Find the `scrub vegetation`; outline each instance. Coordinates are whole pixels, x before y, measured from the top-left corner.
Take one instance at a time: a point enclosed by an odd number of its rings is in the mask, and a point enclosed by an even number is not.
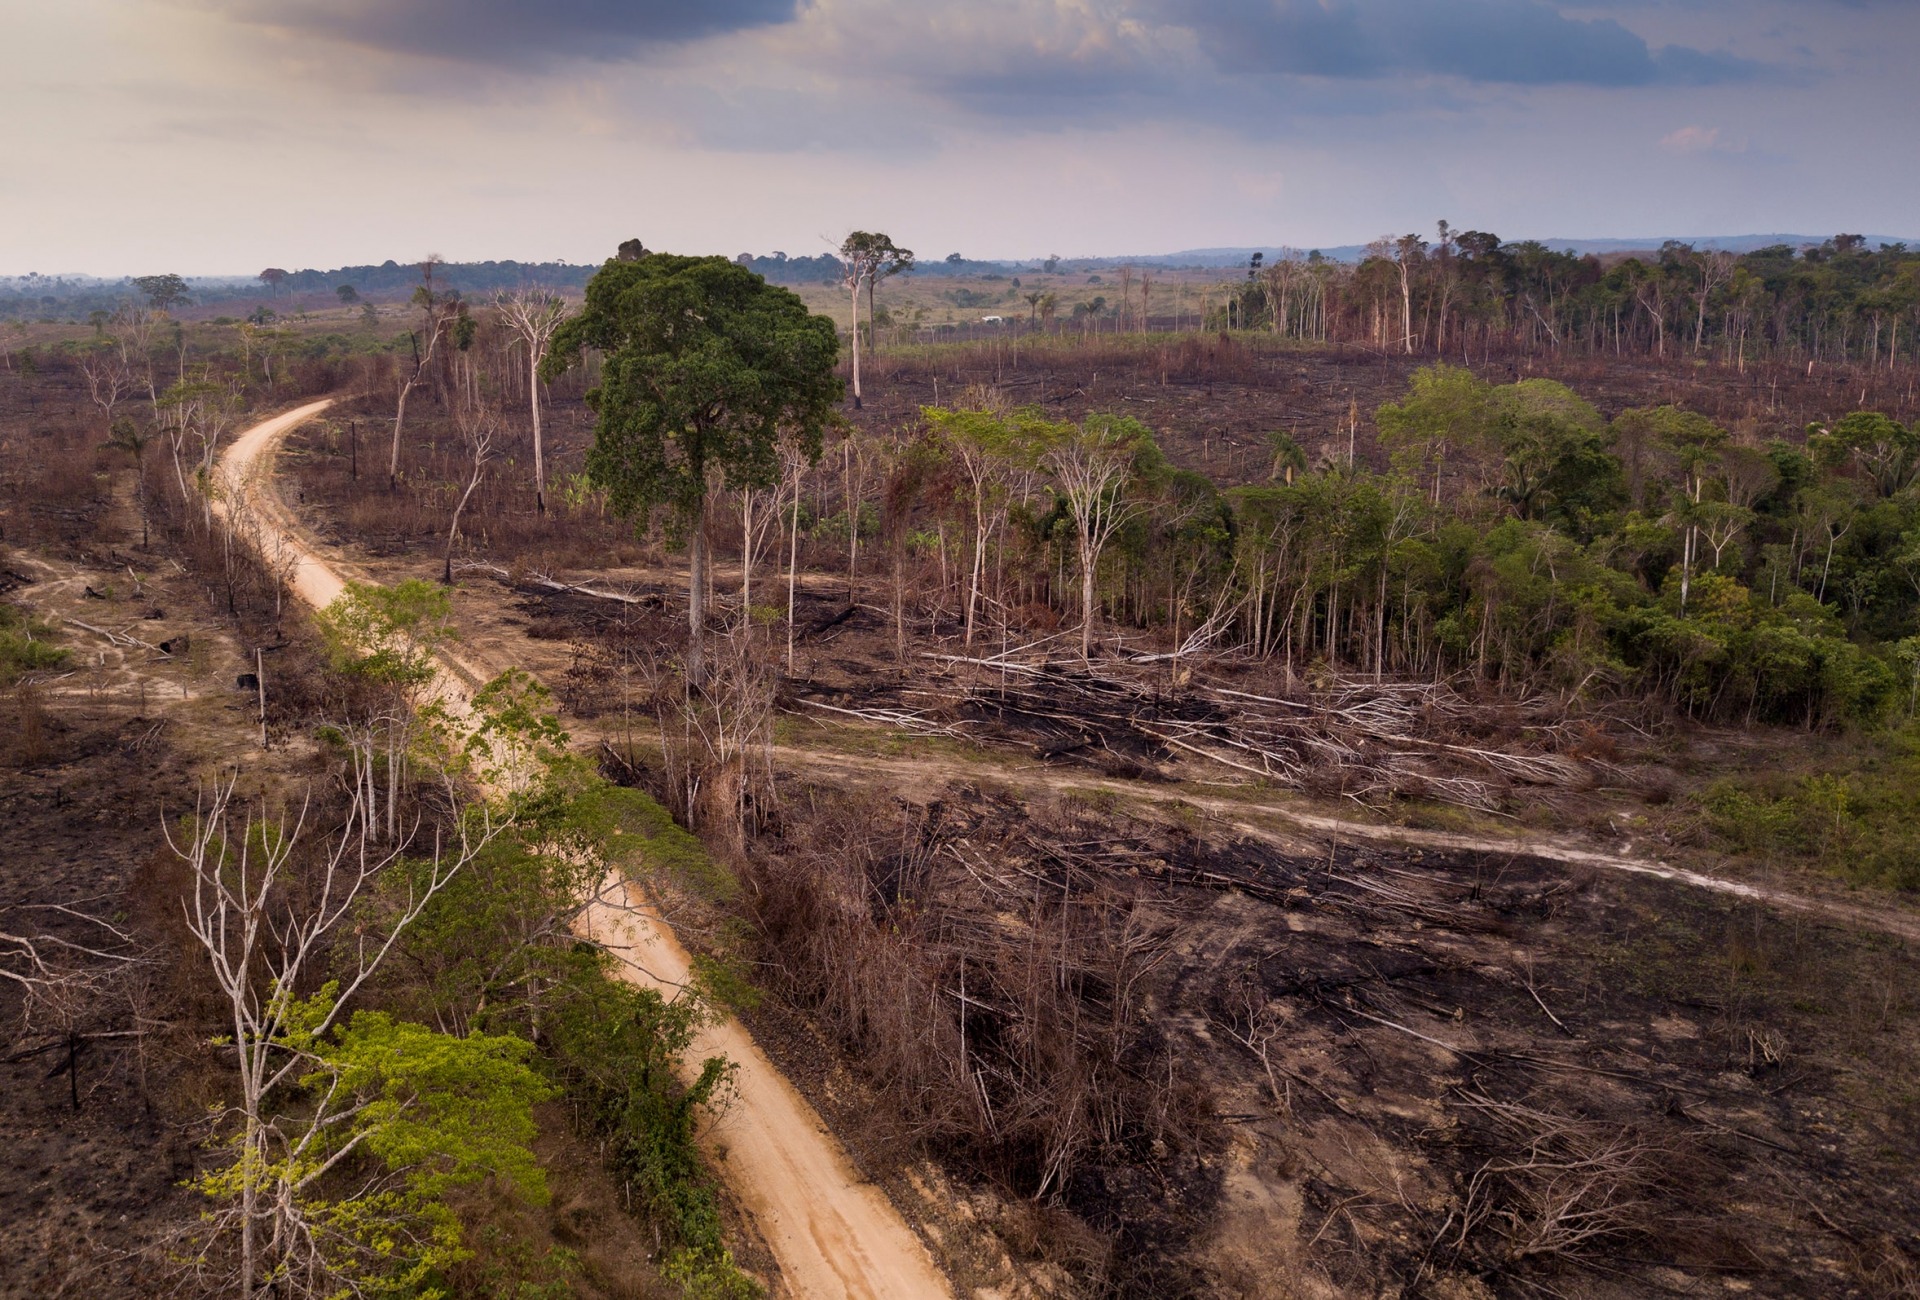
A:
[[[1136,268],[921,271],[886,235],[864,233],[818,274],[624,247],[583,285],[488,284],[429,258],[397,285],[268,282],[271,316],[217,317],[164,278],[89,324],[27,324],[0,369],[0,740],[5,1129],[27,1154],[0,1207],[51,1206],[0,1265],[38,1291],[431,1296],[745,1296],[780,1290],[777,1261],[733,1196],[725,1115],[740,1063],[701,1050],[705,1030],[737,1015],[968,1296],[1914,1294],[1915,977],[1920,630],[1920,461],[1910,255],[1848,242],[1729,258],[1684,247],[1605,263],[1448,231],[1384,244],[1355,265],[1285,255],[1227,276]],[[276,480],[289,514],[354,580],[316,617],[292,599],[293,558],[216,468],[239,428],[318,395],[335,400],[285,443]],[[633,959],[581,923],[624,880],[692,949],[698,978],[678,992],[623,979]],[[966,292],[1020,307],[943,331],[920,300]]]

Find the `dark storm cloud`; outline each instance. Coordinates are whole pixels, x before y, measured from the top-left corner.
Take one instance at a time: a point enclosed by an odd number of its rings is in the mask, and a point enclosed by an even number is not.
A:
[[[1629,86],[1656,84],[1703,84],[1748,79],[1763,71],[1757,64],[1683,46],[1650,47],[1643,38],[1610,18],[1576,19],[1539,0],[1457,0],[1443,5],[1427,0],[1219,0],[1201,7],[1176,0],[1147,0],[1158,21],[1190,30],[1208,56],[1224,71],[1373,79],[1403,75],[1441,75],[1490,84]]]
[[[556,58],[622,59],[649,45],[667,44],[792,21],[798,0],[245,0],[230,8],[240,16],[263,25],[317,34],[376,49],[512,67],[538,65]]]

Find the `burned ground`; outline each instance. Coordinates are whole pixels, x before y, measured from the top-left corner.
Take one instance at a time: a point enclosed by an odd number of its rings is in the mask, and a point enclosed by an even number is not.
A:
[[[802,541],[792,674],[779,684],[778,775],[758,790],[736,913],[676,911],[696,947],[715,937],[767,996],[749,1017],[758,1038],[936,1243],[959,1282],[1015,1295],[1899,1295],[1916,1291],[1916,1037],[1913,948],[1877,932],[1678,884],[1527,854],[1526,844],[1636,842],[1687,861],[1672,796],[1781,742],[1769,733],[1725,736],[1669,718],[1568,716],[1556,701],[1281,677],[1276,667],[1128,661],[1151,637],[1082,666],[1032,653],[1019,667],[899,657],[885,584],[846,575],[846,546]],[[1413,362],[1376,354],[1306,353],[1190,339],[1162,359],[1127,347],[1021,361],[986,346],[887,361],[859,422],[871,431],[909,430],[920,406],[984,384],[1061,414],[1124,410],[1151,422],[1172,459],[1227,484],[1267,477],[1267,431],[1289,429],[1309,452],[1345,453],[1342,424],[1357,409],[1356,456],[1371,458],[1370,408],[1401,395]],[[482,510],[460,608],[469,648],[542,674],[580,735],[642,757],[625,778],[660,783],[645,753],[684,633],[684,586],[660,545],[582,505],[534,517],[529,493],[504,470]],[[1788,434],[1857,405],[1912,403],[1855,375],[1575,361],[1540,367],[1494,358],[1496,377],[1559,377],[1607,411],[1678,400],[1752,437]],[[354,486],[338,431],[314,430],[294,471],[310,519],[380,575],[405,573],[445,518],[443,429],[427,411],[410,446],[416,484]],[[1357,822],[1467,827],[1513,851],[1437,850],[1307,832],[1267,807],[1319,798]],[[952,609],[905,600],[914,648],[962,656]],[[562,475],[579,465],[589,426],[562,393],[549,452]],[[1058,627],[1015,609],[1012,640],[1042,639]]]
[[[789,1063],[835,1048],[853,1063],[823,1095],[869,1159],[900,1170],[917,1154],[1016,1194],[1032,1195],[1044,1172],[1017,1119],[1023,1088],[1075,1064],[1033,1056],[1030,1043],[1058,1030],[1062,1008],[1022,990],[1037,950],[1083,1026],[1140,1025],[1112,1055],[1111,1128],[1079,1149],[1054,1196],[1080,1230],[1054,1226],[1055,1261],[1094,1294],[1457,1294],[1627,1296],[1657,1294],[1879,1295],[1912,1285],[1919,1208],[1909,1159],[1920,1111],[1908,1084],[1918,1046],[1912,953],[1900,946],[1653,881],[1619,881],[1532,857],[1257,842],[1197,816],[1181,822],[1128,810],[1109,794],[1040,802],[988,787],[956,787],[931,806],[817,790],[796,785],[761,876],[766,961],[802,1015],[767,1027]],[[1008,1258],[1037,1255],[1031,1219],[1003,1210],[990,1221]],[[972,1123],[959,1094],[969,1076],[991,1102]],[[908,1071],[908,1043],[943,1064]],[[883,1013],[895,1001],[917,1008],[909,1024]],[[1050,1081],[1063,1107],[1089,1095]],[[823,942],[861,953],[828,960]]]
[[[1431,1295],[1903,1294],[1920,1253],[1908,1155],[1920,1115],[1908,1079],[1920,1061],[1913,950],[1896,939],[1677,884],[1527,855],[1519,832],[1513,852],[1424,849],[1308,834],[1262,812],[1262,795],[1182,783],[1245,778],[1140,730],[1182,720],[1216,748],[1330,692],[1216,662],[1183,674],[1113,656],[1009,674],[1005,708],[997,666],[893,660],[890,612],[816,574],[800,591],[795,677],[782,683],[781,776],[746,852],[748,938],[725,943],[769,996],[750,1017],[756,1035],[903,1205],[922,1218],[962,1282],[1057,1294],[1332,1296],[1391,1289]],[[1387,771],[1380,735],[1468,748],[1447,771],[1493,790],[1500,824],[1606,828],[1614,814],[1658,827],[1686,736],[1646,737],[1506,699],[1417,698],[1334,684],[1359,723],[1316,709],[1314,740],[1371,753],[1355,772]],[[646,668],[678,652],[681,594],[671,573],[597,578],[593,594],[490,579],[469,590],[477,627],[516,624],[523,653],[571,666],[555,684],[578,731],[616,739],[653,720]],[[1419,821],[1431,791],[1374,792],[1381,815]],[[1113,964],[1127,934],[1142,973],[1122,997]],[[1102,1028],[1074,1051],[1040,1051],[1075,1023]],[[726,930],[726,916],[685,914],[692,943]],[[1065,921],[1069,941],[1037,952],[1030,941]],[[1085,1132],[1062,1139],[1055,1120],[1081,1114]],[[999,1009],[958,1020],[963,995]],[[1063,1173],[1047,1183],[1050,1154],[1071,1148]],[[1037,968],[1058,997],[1025,993]],[[831,756],[832,783],[807,771]]]

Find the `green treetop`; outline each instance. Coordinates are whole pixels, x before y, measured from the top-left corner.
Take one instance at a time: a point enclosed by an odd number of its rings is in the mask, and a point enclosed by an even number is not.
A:
[[[603,355],[600,383],[586,394],[598,422],[586,469],[617,513],[630,518],[656,505],[671,505],[691,528],[689,676],[700,676],[705,554],[703,531],[708,492],[719,483],[731,488],[770,486],[779,477],[778,444],[789,438],[814,458],[842,388],[835,371],[838,346],[832,321],[811,313],[800,297],[723,258],[648,253],[629,260],[610,259],[588,284],[583,312],[560,328],[542,372],[549,380],[573,365],[587,348]]]

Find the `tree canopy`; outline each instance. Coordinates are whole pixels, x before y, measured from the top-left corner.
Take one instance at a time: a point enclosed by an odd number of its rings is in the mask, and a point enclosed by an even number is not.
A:
[[[587,348],[602,353],[601,381],[586,394],[598,421],[587,470],[623,516],[660,503],[692,512],[704,498],[713,473],[731,487],[770,485],[778,475],[777,444],[787,436],[816,454],[842,383],[833,373],[838,345],[831,321],[811,313],[799,297],[720,257],[691,257],[652,253],[633,260],[610,259],[588,285],[584,310],[558,332],[542,373],[550,380],[574,365]]]

